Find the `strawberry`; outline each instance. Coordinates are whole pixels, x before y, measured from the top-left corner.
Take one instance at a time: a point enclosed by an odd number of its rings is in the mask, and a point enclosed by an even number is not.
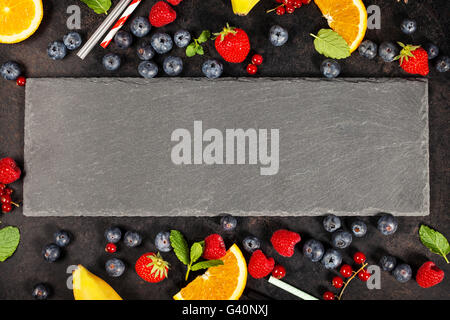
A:
[[[427,51],[419,46],[407,45],[405,46],[403,43],[399,42],[398,43],[402,48],[402,49],[399,55],[394,60],[400,60],[400,67],[406,72],[412,74],[419,74],[425,77],[429,72],[428,60],[428,56]]]
[[[275,250],[281,255],[287,257],[291,257],[294,253],[294,248],[297,243],[300,242],[301,238],[299,234],[285,229],[280,229],[273,233],[271,238],[271,242]]]
[[[219,33],[213,34],[216,36],[215,43],[215,47],[217,51],[222,57],[225,61],[233,63],[240,63],[244,61],[248,54],[250,50],[250,44],[249,39],[247,34],[244,30],[237,28],[231,27],[227,24],[223,31]]]
[[[274,268],[275,264],[275,262],[273,258],[267,258],[261,250],[256,250],[252,255],[249,262],[248,267],[248,271],[253,278],[258,279],[262,278],[270,274]]]
[[[159,282],[163,280],[167,277],[168,271],[170,266],[168,262],[164,261],[159,252],[157,254],[149,252],[142,255],[137,261],[135,265],[135,269],[138,275],[144,280],[148,282],[155,283]]]
[[[204,243],[205,241],[205,246],[203,254],[203,257],[208,260],[214,260],[222,258],[226,253],[226,248],[224,242],[222,238],[219,234],[212,234],[205,238]]]
[[[175,6],[179,5],[182,1],[183,0],[167,0],[167,3],[168,1],[171,5]]]
[[[161,27],[171,23],[176,19],[177,15],[175,11],[171,6],[163,1],[157,1],[152,7],[150,11],[149,20],[152,26],[157,27]]]
[[[444,271],[443,271],[436,266],[432,261],[428,261],[421,266],[417,272],[416,276],[416,280],[419,285],[423,288],[428,288],[438,284],[444,279]]]
[[[15,161],[11,158],[4,158],[0,160],[0,183],[5,184],[9,184],[14,182],[20,178],[21,172],[20,168],[17,165]]]

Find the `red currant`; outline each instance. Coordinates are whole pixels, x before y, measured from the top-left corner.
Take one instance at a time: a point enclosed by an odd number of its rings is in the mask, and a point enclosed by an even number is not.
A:
[[[286,8],[286,12],[289,14],[291,14],[295,12],[295,7],[291,5],[287,5],[285,6]]]
[[[356,252],[354,255],[353,260],[354,258],[355,263],[360,264],[361,264],[365,263],[366,259],[366,256],[361,252]]]
[[[262,64],[263,62],[263,57],[261,55],[257,54],[253,55],[252,59],[252,63],[258,66]]]
[[[254,64],[249,64],[247,67],[247,73],[251,75],[257,74],[256,73],[258,69],[258,67]]]
[[[333,300],[335,299],[335,295],[332,292],[328,291],[323,294],[323,299],[326,300]]]
[[[371,276],[371,275],[372,274],[367,271],[363,269],[364,270],[362,270],[358,273],[358,277],[361,281],[365,282],[368,281]]]
[[[5,193],[6,194],[3,194],[0,198],[0,202],[3,204],[9,204],[11,203],[11,199],[10,195],[9,195]]]
[[[334,287],[338,289],[342,287],[344,283],[342,278],[338,276],[337,276],[333,278],[332,283]]]
[[[303,4],[309,4],[311,1],[312,0],[302,0]]]
[[[108,243],[105,248],[105,251],[109,253],[115,253],[117,250],[117,246],[113,243]]]
[[[26,78],[23,76],[19,76],[16,81],[16,84],[19,86],[25,86],[26,82]]]
[[[5,188],[4,190],[4,194],[11,195],[13,192],[14,191],[10,188]]]
[[[12,211],[12,207],[11,204],[2,204],[1,210],[3,211],[1,212],[8,213]]]
[[[277,279],[281,279],[285,277],[286,273],[286,272],[285,268],[281,265],[275,265],[275,266],[272,272],[272,276]]]
[[[280,16],[285,14],[285,10],[286,11],[284,7],[285,6],[280,6],[276,8],[276,14]]]
[[[6,185],[2,183],[0,183],[0,191],[5,189],[6,187]]]
[[[282,0],[282,3],[287,6],[288,5],[292,5],[293,1],[294,0]]]
[[[301,7],[302,5],[302,0],[294,0],[292,6],[293,4],[294,9],[295,7],[296,9]]]
[[[340,269],[340,273],[343,277],[347,278],[351,276],[353,271],[351,266],[347,264],[344,264]]]

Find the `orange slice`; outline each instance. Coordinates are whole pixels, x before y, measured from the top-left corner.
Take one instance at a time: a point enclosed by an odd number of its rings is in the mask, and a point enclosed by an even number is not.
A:
[[[362,0],[315,0],[315,2],[321,11],[323,16],[326,18],[330,27],[344,38],[350,47],[350,52],[356,50],[362,41],[365,35],[367,27],[367,12]]]
[[[28,38],[36,31],[40,24],[43,16],[43,6],[41,0],[0,0],[0,43],[8,43],[8,44],[20,42]]]
[[[242,294],[247,282],[247,265],[241,251],[236,244],[230,247],[225,256],[221,259],[224,263],[223,265],[209,268],[203,275],[197,277],[173,297],[176,300],[238,300]]]

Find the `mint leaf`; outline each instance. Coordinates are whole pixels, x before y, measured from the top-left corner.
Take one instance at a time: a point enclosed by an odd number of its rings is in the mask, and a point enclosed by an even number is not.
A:
[[[224,264],[222,260],[207,260],[209,261],[204,261],[194,264],[191,268],[192,271],[196,271],[202,269],[206,269],[208,268],[217,266],[222,265]]]
[[[192,245],[190,253],[190,264],[194,263],[195,262],[202,256],[204,249],[204,241],[200,241],[202,242],[197,242]]]
[[[211,35],[210,31],[206,30],[202,31],[202,32],[197,40],[198,43],[203,43],[207,41],[210,37]]]
[[[341,59],[346,58],[350,56],[350,50],[349,46],[342,36],[330,29],[321,29],[317,35],[311,34],[315,39],[314,44],[315,48],[317,52],[327,57],[335,59]]]
[[[203,47],[199,46],[196,48],[196,52],[198,55],[202,55],[204,54],[204,50]]]
[[[20,233],[18,228],[10,226],[0,229],[0,261],[3,262],[8,258],[15,252],[20,241]]]
[[[111,0],[80,0],[84,3],[96,13],[99,14],[107,14],[107,13],[111,6]]]
[[[421,242],[432,252],[441,256],[445,259],[448,264],[449,262],[446,256],[450,253],[450,245],[447,239],[441,233],[430,228],[424,225],[421,225],[419,232]]]
[[[185,238],[184,237],[179,231],[175,230],[171,230],[170,235],[170,241],[175,253],[177,257],[183,264],[188,265],[190,264],[189,248]]]
[[[195,55],[196,53],[196,44],[194,43],[192,43],[188,45],[186,49],[186,53],[187,57],[191,57]]]
[[[208,41],[211,36],[211,35],[210,31],[206,30],[204,30],[197,39],[193,39],[195,40],[187,46],[186,51],[186,56],[188,57],[192,57],[196,55],[196,54],[201,55],[205,54],[204,53],[204,49],[201,45],[201,43]]]

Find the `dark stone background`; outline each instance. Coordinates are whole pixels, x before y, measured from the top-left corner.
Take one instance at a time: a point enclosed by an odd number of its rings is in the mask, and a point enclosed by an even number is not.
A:
[[[304,259],[298,246],[296,254],[290,259],[282,258],[272,250],[269,239],[273,231],[285,227],[300,233],[303,239],[313,237],[323,241],[329,246],[330,236],[321,228],[321,217],[265,218],[241,218],[235,233],[221,233],[217,218],[25,218],[20,208],[1,216],[2,226],[13,225],[20,227],[22,238],[15,255],[0,265],[0,299],[29,299],[32,286],[38,282],[46,282],[54,288],[53,299],[72,299],[72,292],[66,288],[67,266],[81,263],[107,281],[126,299],[168,299],[187,283],[183,282],[184,268],[172,252],[163,255],[173,266],[168,279],[159,284],[148,284],[141,280],[132,269],[135,261],[143,252],[156,250],[152,241],[159,230],[180,229],[192,243],[214,232],[220,232],[228,246],[235,242],[240,243],[245,236],[252,233],[263,240],[263,250],[287,268],[285,281],[316,296],[331,288],[330,282],[335,273],[323,269],[320,264],[314,264]],[[413,281],[403,284],[397,283],[391,275],[382,273],[382,290],[369,290],[358,279],[351,284],[344,295],[344,299],[450,299],[450,267],[442,258],[429,252],[419,241],[418,230],[421,223],[430,224],[450,238],[449,158],[449,74],[439,74],[432,66],[430,74],[430,143],[431,215],[427,217],[407,217],[399,219],[399,231],[391,237],[383,237],[375,228],[376,218],[363,218],[370,225],[368,235],[362,239],[355,240],[350,248],[346,250],[344,260],[349,263],[354,252],[360,250],[366,253],[370,262],[376,263],[382,254],[389,253],[410,264],[415,272],[422,263],[431,259],[447,273],[447,278],[439,285],[430,289],[422,289]],[[181,28],[186,28],[197,35],[204,29],[218,32],[226,22],[244,28],[249,34],[253,49],[264,56],[265,61],[259,72],[260,76],[284,77],[321,76],[318,65],[323,58],[315,52],[309,32],[315,33],[327,24],[313,3],[298,10],[293,15],[277,16],[263,12],[276,4],[273,0],[262,0],[247,17],[233,16],[229,1],[184,0],[177,8],[178,20],[162,30],[172,33]],[[100,60],[105,51],[98,46],[83,62],[73,52],[62,61],[54,62],[46,56],[46,47],[51,40],[61,39],[66,32],[67,5],[78,4],[82,7],[82,31],[85,41],[105,17],[94,14],[79,1],[45,0],[44,20],[36,34],[22,43],[14,45],[0,45],[0,61],[13,60],[20,62],[25,68],[27,77],[63,77],[138,76],[137,69],[138,59],[134,54],[135,47],[121,52],[126,61],[118,72],[110,73],[102,68]],[[450,19],[450,1],[410,0],[408,5],[392,0],[365,0],[365,5],[376,4],[382,8],[382,30],[368,30],[366,38],[379,42],[387,40],[419,44],[432,40],[439,46],[443,54],[450,55],[448,39]],[[14,82],[0,80],[0,157],[11,156],[23,167],[24,89],[16,86]],[[145,236],[144,244],[137,248],[127,249],[122,244],[115,256],[124,259],[129,269],[120,279],[108,278],[104,270],[104,263],[110,255],[105,253],[103,232],[109,225],[120,225],[124,230],[136,229]],[[342,77],[409,77],[394,63],[384,63],[378,58],[369,62],[355,53],[342,63]],[[53,264],[46,263],[41,256],[41,247],[52,241],[53,233],[59,229],[67,229],[73,233],[75,241],[66,249],[64,258]],[[275,299],[290,299],[295,298],[262,280],[249,279],[244,298],[262,297],[256,293]],[[210,42],[205,57],[185,58],[185,69],[181,76],[201,76],[201,63],[208,57],[219,58]],[[281,48],[272,47],[267,38],[268,30],[274,24],[279,24],[289,29],[290,41]],[[420,29],[411,37],[403,35],[399,29],[400,20],[408,16],[417,20]],[[245,64],[230,65],[226,63],[224,76],[245,76]],[[147,15],[154,0],[146,0],[140,7],[137,14]],[[22,185],[21,181],[13,184],[16,199],[21,199]],[[171,53],[185,57],[181,49],[176,49]],[[119,51],[112,45],[106,52]],[[346,218],[346,224],[351,223],[351,218]],[[122,192],[119,184],[116,192]]]

